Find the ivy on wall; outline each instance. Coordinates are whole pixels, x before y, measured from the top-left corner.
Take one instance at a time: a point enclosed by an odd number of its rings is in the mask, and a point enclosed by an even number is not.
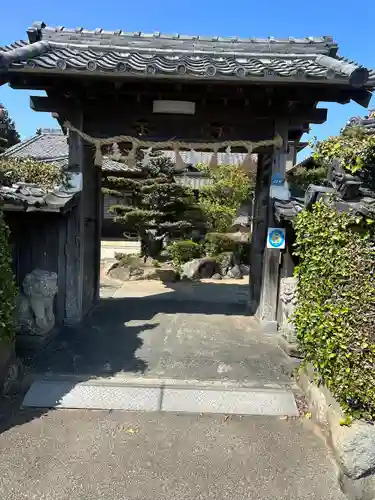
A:
[[[372,221],[366,220],[351,213],[338,213],[333,204],[326,205],[318,201],[311,212],[304,210],[299,214],[295,223],[296,237],[296,254],[301,259],[296,271],[298,278],[298,302],[295,313],[295,322],[297,334],[306,362],[312,363],[320,380],[331,390],[345,412],[352,417],[375,420],[375,233]]]
[[[14,314],[16,302],[17,291],[11,266],[12,264],[12,256],[8,241],[9,237],[9,231],[7,226],[5,223],[2,211],[0,209],[0,340],[5,341],[13,341],[15,333],[14,326]]]

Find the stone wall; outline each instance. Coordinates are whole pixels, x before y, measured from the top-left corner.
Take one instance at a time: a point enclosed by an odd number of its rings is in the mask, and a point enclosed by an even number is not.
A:
[[[314,382],[313,370],[311,366],[307,366],[299,375],[299,384],[307,398],[312,417],[319,425],[325,434],[328,442],[332,449],[339,469],[339,479],[342,490],[350,500],[373,500],[375,496],[375,425],[362,421],[354,421],[349,425],[344,425],[345,417],[337,402],[327,387],[322,385],[318,387]]]

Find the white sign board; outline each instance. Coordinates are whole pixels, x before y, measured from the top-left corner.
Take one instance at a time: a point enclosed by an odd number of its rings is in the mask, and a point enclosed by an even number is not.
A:
[[[267,243],[267,248],[276,249],[285,249],[285,229],[281,228],[268,228]]]

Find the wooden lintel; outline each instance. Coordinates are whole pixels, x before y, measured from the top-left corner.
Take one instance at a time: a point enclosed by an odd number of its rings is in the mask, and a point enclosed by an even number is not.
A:
[[[352,92],[351,99],[353,100],[360,105],[366,108],[368,108],[369,105],[372,97],[372,93],[368,91],[363,89],[360,89]]]
[[[9,81],[9,85],[12,89],[21,90],[30,90],[30,84],[28,80],[13,79]],[[43,91],[48,89],[53,85],[45,83],[41,83],[39,84],[34,84],[32,87],[33,90],[39,90]]]
[[[288,116],[290,125],[302,123],[322,124],[327,120],[328,110],[325,108],[317,108],[309,110],[305,113],[298,116]]]
[[[71,104],[68,100],[64,99],[57,99],[52,97],[38,96],[30,96],[30,106],[32,110],[39,112],[43,112],[58,113],[62,110],[68,110],[72,108]]]

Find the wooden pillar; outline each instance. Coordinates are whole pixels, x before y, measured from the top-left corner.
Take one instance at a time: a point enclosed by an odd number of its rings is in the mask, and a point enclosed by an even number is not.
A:
[[[77,205],[72,211],[69,217],[67,233],[67,240],[65,252],[66,257],[67,280],[65,306],[65,324],[74,324],[80,322],[83,318],[99,300],[100,280],[100,245],[102,210],[101,203],[101,168],[94,166],[94,151],[93,146],[86,143],[75,133],[70,133],[69,140],[69,170],[82,173],[82,188]],[[81,113],[73,124],[82,130],[84,121]]]
[[[82,281],[82,312],[85,316],[99,299],[100,283],[100,244],[102,215],[101,200],[101,168],[94,165],[94,157],[95,151],[93,146],[85,143],[83,146],[83,157],[82,168],[83,178],[82,201],[81,215],[83,228],[83,258]]]
[[[272,154],[258,154],[258,162],[253,209],[252,231],[250,259],[250,288],[249,293],[250,305],[250,313],[255,315],[259,307],[260,300],[262,279],[263,257],[266,241],[268,221],[268,210],[269,190],[272,166]]]
[[[82,211],[82,192],[78,197],[77,204],[68,215],[67,232],[65,249],[66,263],[66,281],[65,312],[64,323],[69,325],[79,323],[82,318],[82,280],[83,246]],[[73,172],[82,172],[83,147],[82,139],[76,134],[72,132],[69,136],[69,165],[68,169]],[[76,113],[75,118],[71,117],[72,124],[79,128],[82,127],[83,122],[81,113]]]
[[[261,325],[265,333],[277,333],[277,316],[278,298],[281,256],[281,250],[266,248],[265,244],[263,257],[262,280],[260,299],[259,305],[256,314],[259,317]],[[272,159],[272,176],[279,173],[284,179],[286,170],[286,164],[288,152],[288,131],[287,124],[282,122],[275,123],[275,133],[279,134],[284,140],[283,148],[278,149],[274,148]],[[277,227],[278,225],[274,219],[273,206],[273,202],[269,195],[269,185],[268,187],[268,195],[267,199],[268,211],[268,215],[267,219],[268,227]]]

